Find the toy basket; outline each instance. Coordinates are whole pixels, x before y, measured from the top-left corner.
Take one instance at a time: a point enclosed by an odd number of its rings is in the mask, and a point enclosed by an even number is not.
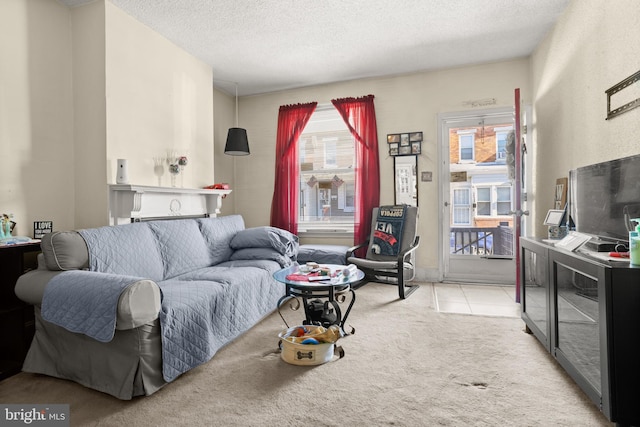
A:
[[[304,326],[296,326],[286,329],[279,333],[281,353],[281,357],[285,362],[296,365],[317,365],[326,363],[331,361],[336,351],[336,343],[303,344],[299,342],[291,342],[290,337],[294,336],[293,333],[300,328],[321,328],[321,327],[306,325]],[[339,358],[343,357],[344,353],[342,347],[337,347]],[[313,330],[305,335],[305,338],[313,338],[314,334]]]

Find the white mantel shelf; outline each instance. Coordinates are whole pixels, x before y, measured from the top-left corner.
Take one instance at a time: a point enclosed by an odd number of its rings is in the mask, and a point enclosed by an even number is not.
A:
[[[159,217],[208,215],[214,217],[219,214],[222,204],[222,199],[233,190],[218,190],[198,188],[164,187],[123,184],[110,184],[109,189],[110,221],[112,225],[128,222],[139,219]]]

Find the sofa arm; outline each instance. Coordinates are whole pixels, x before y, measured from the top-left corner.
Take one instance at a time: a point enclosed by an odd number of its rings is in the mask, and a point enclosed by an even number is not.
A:
[[[157,284],[150,280],[144,279],[136,282],[126,288],[119,297],[116,322],[116,329],[123,330],[136,328],[157,319],[161,308],[161,298],[160,290]],[[39,268],[28,272],[19,277],[15,287],[15,294],[23,301],[29,304],[41,306],[45,288],[53,277],[64,272]]]
[[[35,305],[41,305],[42,300],[47,283],[54,277],[63,271],[53,271],[39,267],[38,269],[30,271],[20,276],[17,281],[14,290],[17,297],[28,304]]]
[[[161,308],[161,294],[158,285],[152,280],[144,279],[136,282],[127,288],[121,295],[118,302],[116,329],[123,330],[136,328],[157,319]]]
[[[51,233],[45,234],[41,241],[41,246],[42,252],[46,266],[49,270],[81,270],[89,267],[89,256],[86,242],[82,236],[76,231],[58,231]]]

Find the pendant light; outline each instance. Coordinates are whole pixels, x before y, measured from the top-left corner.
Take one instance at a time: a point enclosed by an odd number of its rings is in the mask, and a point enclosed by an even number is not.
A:
[[[249,155],[250,153],[248,142],[246,129],[240,128],[238,126],[238,86],[236,82],[235,104],[236,112],[236,127],[229,128],[224,152],[228,155],[240,156]]]

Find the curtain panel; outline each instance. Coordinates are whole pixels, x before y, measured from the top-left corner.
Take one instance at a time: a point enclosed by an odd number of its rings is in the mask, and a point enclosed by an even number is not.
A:
[[[350,98],[336,99],[331,101],[340,114],[354,138],[356,143],[356,168],[355,205],[354,244],[360,244],[368,239],[371,228],[371,217],[373,208],[379,206],[380,196],[380,175],[377,128],[373,94],[358,98]]]
[[[298,157],[298,140],[307,123],[317,106],[317,102],[281,106],[279,110],[276,146],[276,164],[274,190],[272,201],[270,225],[280,228],[297,235],[298,231],[298,206],[299,184]]]

